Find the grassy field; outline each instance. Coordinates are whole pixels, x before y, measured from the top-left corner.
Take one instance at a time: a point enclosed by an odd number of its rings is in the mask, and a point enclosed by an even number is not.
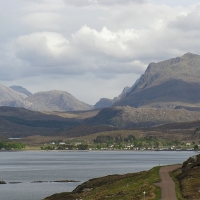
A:
[[[81,119],[86,119],[92,117],[93,117],[99,113],[100,111],[100,109],[94,109],[96,110],[80,111],[66,111],[60,112],[62,111],[46,112],[43,113],[50,115],[54,115],[59,116],[65,118]]]
[[[146,191],[146,200],[157,200],[161,198],[161,189],[153,184],[160,181],[159,175],[159,171],[160,167],[155,167],[150,170],[136,173],[121,175],[112,175],[104,177],[92,179],[84,183],[79,186],[72,192],[65,193],[55,194],[50,197],[45,198],[45,200],[74,200],[78,199],[87,200],[101,200],[105,199],[112,200],[143,200],[144,196],[143,192]]]

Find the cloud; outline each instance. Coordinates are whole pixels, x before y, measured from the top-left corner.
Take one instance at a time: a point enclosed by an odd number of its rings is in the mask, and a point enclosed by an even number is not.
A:
[[[107,27],[103,27],[101,31],[97,31],[87,26],[83,26],[77,33],[73,35],[73,40],[80,45],[88,50],[87,52],[90,54],[92,53],[95,54],[101,54],[116,58],[117,59],[128,57],[130,57],[129,50],[129,42],[132,41],[136,40],[140,37],[137,32],[133,29],[129,29],[122,31],[114,32],[107,29]]]
[[[72,52],[73,54],[73,50],[69,45],[69,41],[60,34],[59,33],[51,32],[38,32],[18,37],[15,44],[16,52],[16,56],[20,59],[24,60],[30,63],[32,66],[37,67],[49,67],[57,65],[58,66],[63,64],[63,62],[70,63],[70,58],[73,57]]]
[[[195,9],[194,9],[188,13],[187,12],[183,13],[176,17],[176,19],[169,24],[169,27],[183,31],[191,32],[192,31],[200,31],[200,25],[199,21],[200,17],[200,5],[198,6],[196,6]]]
[[[47,30],[52,30],[57,31],[61,29],[58,23],[56,22],[62,21],[62,15],[57,13],[47,12],[34,12],[22,17],[21,19],[23,24],[33,29],[39,29],[44,31]]]
[[[57,57],[61,55],[64,50],[66,50],[67,46],[69,43],[62,35],[58,33],[48,32],[41,32],[39,33],[33,33],[28,35],[22,36],[21,36],[17,39],[16,44],[18,49],[17,56],[18,54],[20,58],[26,59],[24,60],[29,60],[29,56],[32,56],[29,54],[33,54],[33,57],[37,59],[37,57],[39,58],[44,57]]]
[[[135,60],[131,53],[132,53],[131,46],[128,45],[132,41],[137,40],[138,36],[134,30],[128,30],[116,32],[112,32],[105,27],[99,32],[84,25],[78,32],[73,35],[71,39],[66,39],[63,35],[52,32],[38,32],[18,37],[15,44],[16,54],[17,58],[26,62],[33,68],[41,70],[37,73],[42,73],[71,74],[89,73],[88,72],[105,74],[106,73],[114,74],[141,73],[145,70],[145,64],[140,61]]]
[[[85,6],[102,5],[108,6],[115,5],[119,5],[117,4],[121,5],[133,3],[138,3],[140,4],[145,2],[145,0],[64,0],[66,4],[70,5],[79,6]]]

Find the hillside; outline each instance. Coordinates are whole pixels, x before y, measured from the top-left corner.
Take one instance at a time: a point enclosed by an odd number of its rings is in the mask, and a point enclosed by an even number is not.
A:
[[[114,107],[102,109],[97,115],[89,119],[86,119],[86,123],[90,124],[107,125],[116,127],[121,128],[125,128],[146,127],[150,127],[158,125],[171,123],[178,122],[184,122],[195,121],[200,120],[200,112],[190,111],[183,109],[166,109],[168,108],[163,109],[146,107],[134,108],[129,106],[119,107]]]
[[[143,191],[146,191],[146,199],[150,200],[157,199],[161,199],[161,192],[160,188],[156,187],[156,183],[160,182],[160,178],[159,173],[160,167],[154,167],[148,171],[144,171],[136,173],[121,175],[113,175],[97,178],[92,179],[85,182],[80,185],[71,192],[64,192],[59,194],[55,194],[51,196],[44,199],[45,200],[62,200],[66,199],[70,200],[83,199],[91,200],[89,199],[96,199],[100,200],[104,199],[108,199],[112,200],[117,199],[131,199],[136,200],[144,198]],[[176,193],[177,199],[181,200],[188,199],[195,200],[200,199],[199,185],[200,171],[200,155],[196,155],[192,157],[183,162],[182,167],[169,173],[176,182]]]
[[[135,86],[131,88],[130,92],[126,94],[127,95],[112,106],[124,106],[128,105],[134,107],[146,106],[166,108],[174,108],[178,106],[194,107],[200,107],[200,56],[194,54],[188,53],[180,57],[179,57],[156,63],[150,63],[145,73],[141,77],[138,82]]]
[[[125,200],[130,199],[134,200],[143,199],[143,192],[147,190],[148,196],[147,200],[160,199],[161,195],[161,189],[155,186],[154,183],[160,181],[159,174],[159,167],[155,167],[151,169],[152,170],[120,175],[111,175],[103,177],[91,179],[83,183],[76,188],[71,192],[64,192],[59,194],[55,194],[51,196],[44,199],[45,200],[75,200],[79,199],[90,200],[96,199],[97,200],[102,200],[106,199],[111,200]]]
[[[12,137],[16,138],[21,137],[25,137],[33,135],[40,135],[44,136],[49,135],[54,135],[54,136],[61,132],[79,125],[81,124],[76,120],[63,118],[52,114],[46,114],[38,112],[27,110],[23,108],[1,107],[0,108],[0,137],[7,138]]]
[[[46,114],[41,112],[36,111],[32,111],[24,108],[19,108],[13,107],[1,106],[0,109],[0,117],[4,116],[5,117],[14,117],[29,120],[58,120],[62,121],[65,120],[64,118],[53,114],[53,113]]]
[[[191,199],[195,200],[200,199],[199,183],[200,177],[200,154],[189,158],[184,162],[183,163],[182,168],[177,170],[172,173],[172,175],[177,184],[177,188],[179,193],[180,193],[179,199]]]

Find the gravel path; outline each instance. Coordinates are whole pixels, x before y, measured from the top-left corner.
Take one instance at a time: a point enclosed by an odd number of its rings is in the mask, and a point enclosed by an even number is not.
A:
[[[169,166],[161,167],[159,173],[161,180],[161,182],[159,183],[154,184],[158,186],[161,187],[162,191],[162,200],[177,200],[175,192],[175,184],[171,177],[169,176],[169,172],[181,167],[181,165],[172,165],[174,166]]]

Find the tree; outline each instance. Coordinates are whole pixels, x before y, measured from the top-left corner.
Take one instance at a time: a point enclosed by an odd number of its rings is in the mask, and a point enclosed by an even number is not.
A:
[[[89,145],[85,144],[81,144],[77,146],[78,148],[78,150],[88,150],[89,149]]]
[[[136,139],[133,135],[129,135],[128,137],[123,140],[126,142],[133,143],[135,139],[136,141]]]

